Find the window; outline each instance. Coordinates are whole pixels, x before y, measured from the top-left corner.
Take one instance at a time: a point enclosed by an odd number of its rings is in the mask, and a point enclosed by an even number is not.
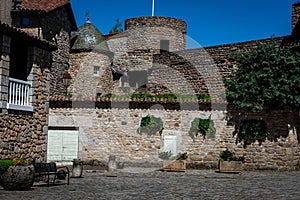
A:
[[[160,43],[160,50],[163,51],[169,51],[169,40],[161,40]]]
[[[21,26],[29,26],[30,24],[30,19],[27,17],[23,17],[21,20]]]
[[[96,76],[100,76],[100,71],[99,73],[100,67],[98,66],[94,66],[94,73],[93,71],[95,77]]]

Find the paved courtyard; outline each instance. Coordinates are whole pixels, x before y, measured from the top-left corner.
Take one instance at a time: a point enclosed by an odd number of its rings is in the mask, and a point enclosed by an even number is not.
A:
[[[39,200],[44,200],[70,199],[74,200],[81,199],[163,199],[233,199],[270,199],[274,200],[285,199],[300,199],[300,172],[257,171],[251,172],[244,172],[240,174],[231,174],[217,173],[211,170],[189,170],[184,173],[166,172],[161,172],[151,168],[126,168],[117,172],[94,173],[84,173],[84,178],[71,178],[70,185],[60,183],[54,186],[47,187],[45,184],[36,183],[31,191],[6,191],[0,188],[0,200],[30,200],[34,199]]]

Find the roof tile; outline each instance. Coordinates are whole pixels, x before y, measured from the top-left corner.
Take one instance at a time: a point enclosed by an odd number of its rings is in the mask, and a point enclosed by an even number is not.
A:
[[[65,5],[70,3],[70,0],[23,0],[22,5],[22,9],[28,9],[39,10],[43,10],[47,12],[49,12],[58,8]]]
[[[8,34],[10,36],[17,36],[18,38],[22,38],[31,43],[39,47],[40,48],[52,51],[57,49],[57,47],[54,43],[29,34],[21,29],[15,27],[7,24],[0,21],[0,33]]]

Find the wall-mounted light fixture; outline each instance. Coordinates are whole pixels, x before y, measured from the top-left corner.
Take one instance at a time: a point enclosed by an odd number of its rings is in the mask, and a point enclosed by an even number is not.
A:
[[[71,77],[70,73],[69,73],[66,71],[63,76],[63,83],[65,87],[67,93],[67,89],[71,82],[72,77]]]

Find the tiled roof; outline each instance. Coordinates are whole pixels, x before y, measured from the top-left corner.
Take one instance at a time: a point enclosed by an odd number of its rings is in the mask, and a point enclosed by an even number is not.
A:
[[[220,103],[224,103],[227,102],[222,99],[222,98],[202,99],[195,99],[191,98],[185,99],[179,99],[157,98],[131,98],[125,98],[127,97],[122,98],[118,98],[98,97],[72,97],[59,95],[55,95],[50,97],[50,101],[56,102],[65,101],[90,101],[109,102],[161,102],[159,103],[166,102],[170,103],[183,102],[191,102],[208,103],[215,102]]]
[[[118,33],[113,33],[104,35],[104,36],[106,40],[111,39],[120,38],[124,37],[128,37],[128,32],[126,31]]]
[[[24,38],[27,41],[33,44],[42,49],[52,51],[57,49],[57,46],[53,43],[43,39],[39,38],[35,36],[30,35],[27,33],[18,28],[9,25],[0,21],[0,33],[6,34],[13,37],[15,36],[20,38]]]
[[[90,21],[88,21],[80,27],[79,26],[78,31],[73,34],[72,37],[71,41],[74,43],[70,45],[72,50],[79,49],[94,49],[95,47],[100,45],[105,39],[103,35],[98,28],[93,25]],[[107,46],[103,49],[108,50]]]
[[[197,109],[203,110],[210,109],[211,106],[214,105],[214,109],[223,109],[227,102],[220,98],[213,99],[209,100],[183,99],[169,99],[163,98],[165,99],[157,98],[136,99],[126,98],[110,98],[98,97],[100,98],[92,97],[86,97],[82,98],[59,96],[50,96],[50,107],[55,109],[64,108],[80,107],[84,108],[87,106],[89,107],[91,104],[85,102],[94,102],[97,108],[110,108],[112,104],[117,107],[124,108],[124,105],[127,105],[127,103],[130,103],[130,109],[139,108],[147,108],[147,109],[153,105],[160,104],[164,107],[172,108],[181,109],[187,110],[192,109],[192,110]],[[75,104],[72,103],[75,102]]]
[[[43,10],[47,12],[54,10],[62,6],[66,5],[70,3],[70,0],[23,0],[22,5],[22,9],[42,10]]]
[[[71,5],[70,0],[23,0],[22,2],[20,11],[28,11],[33,12],[39,10],[37,11],[42,11],[49,12],[53,11],[61,7],[65,6],[70,20],[71,21],[71,25],[72,31],[73,31],[77,30],[77,26],[76,22]]]

